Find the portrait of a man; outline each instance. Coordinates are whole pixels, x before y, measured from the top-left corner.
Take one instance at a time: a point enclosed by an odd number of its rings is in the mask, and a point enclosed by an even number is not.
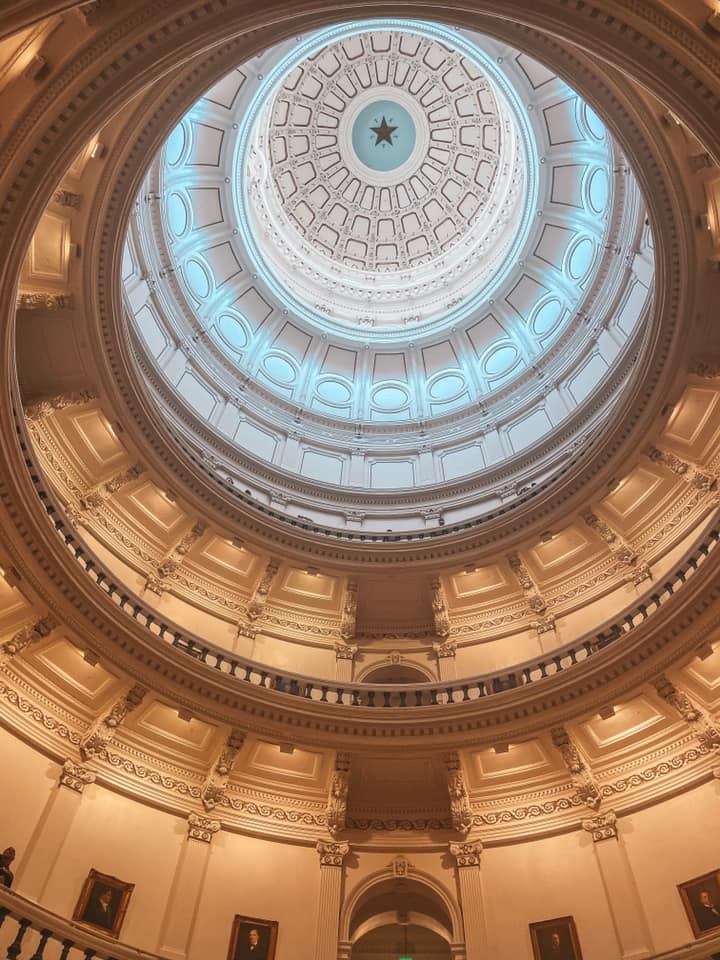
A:
[[[278,925],[277,921],[270,921],[236,915],[233,924],[228,955],[228,960],[274,960],[277,936]]]
[[[530,931],[533,950],[535,960],[582,960],[580,946],[573,917],[568,916],[531,924]]]
[[[114,937],[118,937],[134,885],[92,869],[84,884],[72,920],[92,927],[97,931]]]
[[[690,923],[693,933],[696,938],[710,932],[716,932],[720,930],[720,868],[709,873],[678,885],[678,889]]]

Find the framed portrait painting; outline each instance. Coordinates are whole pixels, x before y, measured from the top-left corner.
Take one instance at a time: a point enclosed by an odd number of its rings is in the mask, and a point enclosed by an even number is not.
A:
[[[120,932],[134,886],[115,877],[91,869],[85,881],[72,918],[75,921],[91,927],[95,930],[117,938]]]
[[[678,890],[688,917],[694,936],[698,938],[706,934],[714,932],[720,932],[720,868],[678,885]]]
[[[228,960],[274,960],[278,929],[278,922],[236,915],[233,922],[228,955]]]
[[[534,960],[582,960],[580,945],[574,920],[572,916],[567,916],[530,924],[530,932],[533,950]]]

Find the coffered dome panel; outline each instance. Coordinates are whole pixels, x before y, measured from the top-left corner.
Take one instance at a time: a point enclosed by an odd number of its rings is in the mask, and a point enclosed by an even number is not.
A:
[[[520,490],[553,475],[587,436],[607,421],[648,335],[654,271],[652,240],[637,182],[599,118],[565,82],[526,55],[486,36],[423,22],[382,20],[341,25],[279,45],[233,71],[196,103],[173,131],[146,177],[128,233],[123,271],[126,306],[145,370],[170,423],[235,485],[264,500],[269,485],[281,492],[279,507],[329,526],[347,526],[347,494],[355,496],[366,529],[410,529],[424,526],[417,507],[407,510],[407,491],[422,487],[424,501],[439,498],[460,520],[498,504],[488,489]]]

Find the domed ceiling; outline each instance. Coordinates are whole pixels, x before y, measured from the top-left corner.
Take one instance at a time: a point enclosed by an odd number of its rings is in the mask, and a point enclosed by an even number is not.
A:
[[[274,505],[336,527],[348,525],[348,505],[362,508],[361,524],[371,529],[422,527],[415,489],[459,520],[475,517],[562,469],[577,449],[608,420],[646,336],[654,269],[651,235],[635,178],[598,117],[565,82],[528,56],[485,36],[422,22],[381,20],[337,26],[278,46],[232,72],[195,104],[173,132],[147,175],[128,234],[123,271],[126,307],[148,379],[177,434],[235,485]]]

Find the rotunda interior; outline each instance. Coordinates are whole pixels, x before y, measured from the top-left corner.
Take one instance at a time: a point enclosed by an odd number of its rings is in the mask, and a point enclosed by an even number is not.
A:
[[[0,722],[6,789],[0,792],[0,951],[20,960],[206,960],[709,960],[720,957],[720,335],[720,9],[714,0],[557,0],[353,5],[284,0],[6,0],[0,25],[0,311],[3,335],[0,425]]]

